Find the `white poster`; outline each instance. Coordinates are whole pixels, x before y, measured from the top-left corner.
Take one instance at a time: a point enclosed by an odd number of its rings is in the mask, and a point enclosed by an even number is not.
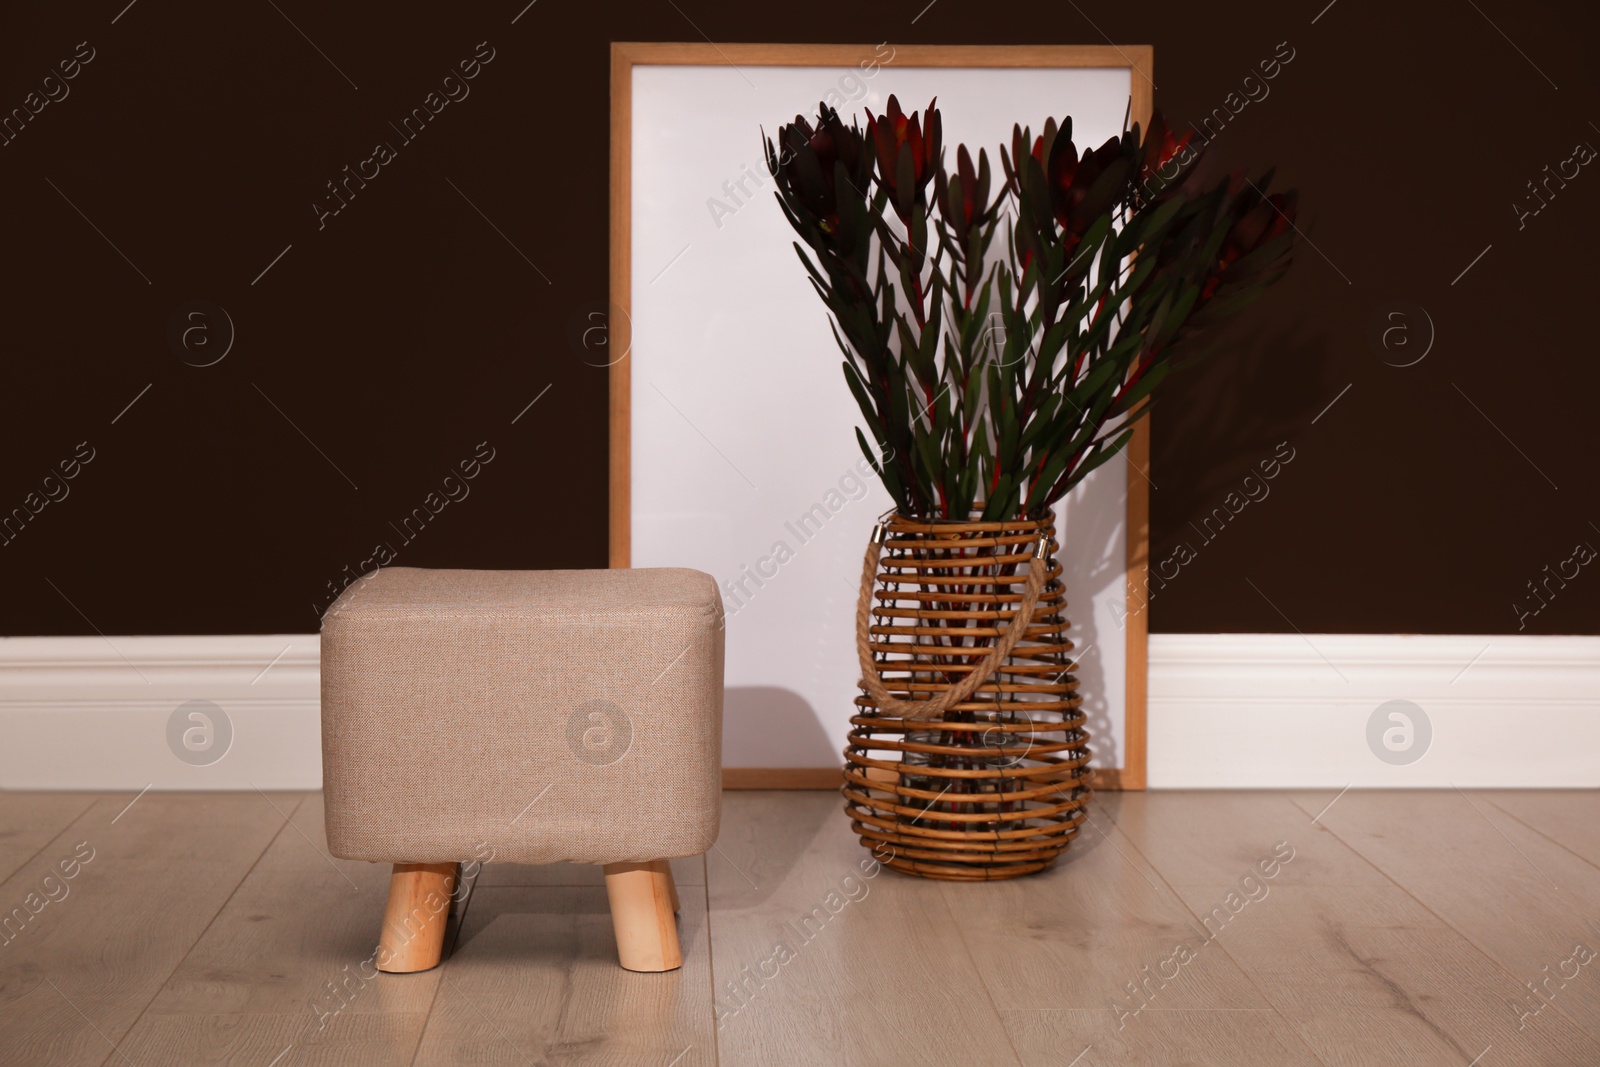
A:
[[[1072,116],[1076,144],[1094,146],[1122,131],[1129,104],[1130,69],[958,69],[898,67],[891,61],[861,67],[634,66],[632,88],[631,406],[631,565],[695,567],[717,577],[728,612],[724,765],[731,767],[826,767],[840,764],[858,685],[853,621],[864,551],[873,523],[892,503],[860,454],[853,430],[862,421],[843,376],[825,308],[809,285],[765,168],[760,139],[832,93],[844,121],[884,112],[890,93],[910,112],[938,96],[948,157],[959,143],[986,148],[996,175],[1015,122],[1040,130],[1048,117]],[[1061,506],[1062,560],[1096,767],[1121,766],[1126,644],[1119,620],[1126,572],[1126,462],[1120,455],[1090,476]]]

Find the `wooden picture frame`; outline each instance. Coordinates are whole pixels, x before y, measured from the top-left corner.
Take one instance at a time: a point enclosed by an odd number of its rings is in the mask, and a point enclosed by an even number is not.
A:
[[[609,279],[611,314],[608,344],[625,355],[609,366],[609,566],[629,567],[632,559],[631,344],[633,73],[635,66],[850,67],[874,53],[871,45],[667,43],[613,42],[611,50],[610,210]],[[1130,119],[1147,129],[1153,106],[1153,49],[1147,45],[1016,45],[982,46],[895,45],[895,67],[1008,68],[1127,68],[1130,73]],[[1125,618],[1124,766],[1096,770],[1095,788],[1141,790],[1146,786],[1147,620],[1143,611],[1129,611]],[[1126,604],[1141,604],[1145,598],[1148,554],[1149,418],[1140,421],[1127,447],[1126,560]],[[838,765],[822,768],[725,768],[725,788],[838,788],[841,773]]]

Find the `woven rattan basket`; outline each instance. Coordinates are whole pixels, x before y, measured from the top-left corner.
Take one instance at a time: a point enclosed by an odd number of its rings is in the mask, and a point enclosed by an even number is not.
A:
[[[863,680],[845,758],[843,794],[855,831],[885,864],[904,873],[949,880],[996,880],[1048,869],[1076,835],[1089,794],[1089,752],[1072,659],[1052,516],[999,522],[931,522],[894,516],[876,531],[867,554],[857,621]],[[1020,631],[1016,617],[1031,604]]]

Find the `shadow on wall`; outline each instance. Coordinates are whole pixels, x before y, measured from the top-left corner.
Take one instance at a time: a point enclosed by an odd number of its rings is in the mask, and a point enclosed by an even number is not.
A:
[[[756,765],[751,753],[781,753],[786,767],[832,767],[842,765],[843,738],[832,740],[822,726],[815,710],[799,693],[781,687],[769,686],[733,686],[724,690],[724,766],[745,767]]]
[[[1238,346],[1170,380],[1171,388],[1153,409],[1152,469],[1161,473],[1151,494],[1151,557],[1161,558],[1189,535],[1187,523],[1217,505],[1259,461],[1271,458],[1278,443],[1294,440],[1332,399],[1327,383],[1330,358],[1324,327],[1297,325],[1240,341]],[[1198,471],[1193,466],[1193,456],[1207,456],[1207,464]]]
[[[1106,479],[1123,476],[1120,464],[1091,473],[1068,497],[1063,519],[1058,523],[1064,569],[1061,578],[1067,590],[1066,617],[1071,624],[1068,632],[1079,667],[1075,674],[1086,720],[1093,768],[1122,766],[1121,754],[1110,741],[1115,736],[1104,655],[1105,642],[1125,642],[1125,632],[1101,633],[1093,606],[1097,598],[1111,590],[1120,598],[1126,570],[1124,546],[1125,507],[1088,507],[1077,504],[1086,493]],[[1124,718],[1122,709],[1118,709],[1117,719]]]
[[[1279,442],[1292,441],[1330,400],[1325,373],[1331,359],[1321,330],[1298,325],[1249,339],[1180,377],[1154,410],[1155,431],[1152,470],[1164,472],[1150,491],[1152,514],[1150,560],[1165,559],[1185,537],[1190,519],[1210,512],[1261,461],[1272,457]],[[1112,744],[1114,716],[1108,691],[1104,649],[1127,638],[1124,627],[1101,627],[1092,607],[1096,597],[1109,594],[1121,602],[1128,563],[1122,551],[1125,510],[1082,506],[1078,501],[1101,479],[1122,477],[1121,470],[1100,469],[1083,482],[1067,500],[1060,538],[1071,559],[1064,559],[1071,636],[1080,666],[1077,676],[1095,767],[1122,766],[1121,746]],[[1214,460],[1196,472],[1185,469],[1188,456],[1211,456]],[[1251,400],[1264,394],[1276,398],[1271,406]],[[1140,611],[1137,598],[1125,606],[1128,611]]]

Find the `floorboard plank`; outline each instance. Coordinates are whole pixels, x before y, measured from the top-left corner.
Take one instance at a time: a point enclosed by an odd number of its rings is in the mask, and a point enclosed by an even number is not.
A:
[[[346,1014],[330,1020],[325,1028],[307,1033],[300,1013],[283,1013],[206,1015],[180,1014],[147,1015],[120,1045],[129,1062],[136,1065],[171,1064],[186,1067],[224,1067],[228,1065],[252,1065],[256,1067],[402,1067],[410,1063],[425,1023],[425,1014]],[[126,1066],[125,1061],[114,1055],[108,1067]]]
[[[1113,821],[1121,812],[1110,805],[1095,805],[1077,841],[1053,870],[1001,883],[943,886],[952,913],[961,918],[957,926],[997,1007],[1004,1009],[1106,1009],[1127,1001],[1130,992],[1182,944],[1197,945],[1206,938],[1205,930]],[[1205,953],[1163,992],[1162,1007],[1174,1009],[1267,1009],[1266,1001],[1224,953]]]
[[[1557,1017],[1519,1029],[1518,1015],[1508,1006],[1516,999],[1518,985],[1486,956],[1399,887],[1326,887],[1278,886],[1252,902],[1232,921],[1217,925],[1217,945],[1249,973],[1278,1012],[1292,1024],[1319,1057],[1329,1064],[1397,1063],[1461,1067],[1492,1047],[1495,1063],[1584,1064],[1600,1063],[1600,1046],[1569,1021]],[[1198,916],[1222,900],[1231,886],[1185,888],[1182,893]]]
[[[324,1028],[329,1017],[345,1013],[426,1014],[434,996],[439,972],[394,976],[377,973],[374,962],[391,865],[333,859],[327,852],[320,799],[312,796],[295,812],[289,829],[279,834],[202,938],[191,950],[149,1007],[151,1014],[220,1015],[247,1013],[302,1015],[309,1033]]]
[[[707,858],[720,1056],[723,1065],[1016,1064],[1003,1020],[990,1001],[958,930],[968,918],[952,911],[941,883],[901,875],[879,865],[871,878],[872,858],[850,831],[836,794],[744,792],[725,795],[722,837]],[[984,908],[988,886],[969,887]]]
[[[51,847],[23,866],[2,888],[8,895],[0,907],[16,907],[73,853],[89,857],[64,884],[67,894],[39,911],[16,938],[0,947],[0,1046],[10,1062],[30,1064],[98,1064],[116,1056],[113,1045],[119,1043],[285,823],[282,815],[257,794],[147,794],[128,808],[132,795],[105,796],[95,801]],[[292,813],[299,799],[279,796],[278,807]]]
[[[1322,817],[1322,823],[1502,968],[1529,1001],[1537,997],[1524,984],[1539,983],[1561,969],[1579,943],[1600,952],[1600,870],[1481,798],[1454,791],[1350,792]],[[1600,958],[1585,966],[1573,965],[1567,979],[1552,978],[1549,1001],[1539,1018],[1561,1013],[1579,1024],[1591,1038],[1600,1039]]]
[[[1212,1067],[1221,1063],[1233,1067],[1318,1067],[1321,1063],[1288,1024],[1273,1010],[1148,1010],[1135,1022],[1119,1023],[1118,1014],[1104,1009],[1039,1010],[1005,1010],[1003,1016],[1026,1067],[1062,1067],[1078,1055],[1077,1067]]]
[[[0,791],[0,890],[11,876],[85,812],[98,798],[96,794],[76,793],[24,793]]]
[[[1379,870],[1318,825],[1285,794],[1270,792],[1175,791],[1119,795],[1110,817],[1171,886],[1218,885],[1237,881],[1263,861],[1272,859],[1274,846],[1285,841],[1294,851],[1293,861],[1279,866],[1271,881],[1273,885],[1390,885],[1390,880]]]
[[[711,981],[704,887],[685,884],[678,886],[683,909],[678,922],[685,965],[676,971],[657,974],[627,972],[619,966],[605,889],[588,887],[476,887],[456,949],[440,970],[442,981],[415,1063],[419,1067],[462,1064],[600,1064],[651,1063],[695,1067],[716,1063],[716,1041],[710,1009]]]
[[[1471,792],[1475,800],[1490,803],[1558,843],[1600,869],[1600,790],[1520,791]]]

